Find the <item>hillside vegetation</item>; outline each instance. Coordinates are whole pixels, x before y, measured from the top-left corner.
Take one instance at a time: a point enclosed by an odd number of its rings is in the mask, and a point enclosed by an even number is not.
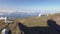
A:
[[[58,22],[60,18],[60,14],[55,14],[47,16],[35,17],[23,18],[19,19],[21,18],[18,18],[18,21],[29,27],[30,25],[30,27],[33,26],[47,26],[47,20],[50,19],[54,19],[58,24]]]
[[[12,33],[12,34],[16,34],[14,33],[19,34],[22,32],[20,29],[19,30],[18,23],[23,23],[21,24],[28,26],[26,27],[30,27],[39,26],[44,27],[48,26],[47,21],[49,19],[53,19],[58,23],[56,24],[60,25],[60,14],[56,14],[47,16],[36,17],[38,16],[34,17],[22,18],[16,18],[14,19],[14,23],[10,24],[8,25],[10,26],[8,26]],[[1,23],[2,23],[4,22],[0,22],[0,26],[1,28]]]

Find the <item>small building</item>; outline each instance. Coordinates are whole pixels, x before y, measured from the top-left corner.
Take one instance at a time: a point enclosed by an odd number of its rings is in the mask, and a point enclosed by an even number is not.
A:
[[[13,20],[6,20],[6,23],[13,23]]]
[[[0,17],[0,20],[4,20],[5,23],[13,23],[13,22],[12,18],[8,17]]]
[[[5,23],[13,23],[13,22],[12,18],[7,17],[7,20],[6,18]]]

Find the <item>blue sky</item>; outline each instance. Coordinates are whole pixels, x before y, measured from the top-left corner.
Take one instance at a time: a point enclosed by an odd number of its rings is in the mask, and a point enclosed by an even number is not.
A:
[[[0,8],[16,8],[16,9],[20,8],[27,9],[25,8],[29,9],[33,9],[46,10],[59,10],[60,8],[60,0],[0,0]]]

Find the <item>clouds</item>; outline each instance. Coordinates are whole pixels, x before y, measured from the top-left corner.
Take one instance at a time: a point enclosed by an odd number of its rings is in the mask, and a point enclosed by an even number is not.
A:
[[[6,12],[4,13],[8,12],[10,13],[16,10],[10,9],[0,9],[0,12]]]
[[[25,13],[29,13],[27,14],[34,13],[39,13],[44,14],[57,12],[56,10],[40,10],[28,9],[15,9],[11,8],[13,9],[0,9],[0,13],[5,13],[9,14],[14,13],[22,13],[20,12]],[[58,12],[59,12],[59,11],[58,10]]]

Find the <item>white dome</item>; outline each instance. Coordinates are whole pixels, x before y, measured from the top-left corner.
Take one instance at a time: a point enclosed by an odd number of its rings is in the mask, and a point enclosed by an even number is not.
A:
[[[42,14],[39,14],[39,18],[41,15]]]

